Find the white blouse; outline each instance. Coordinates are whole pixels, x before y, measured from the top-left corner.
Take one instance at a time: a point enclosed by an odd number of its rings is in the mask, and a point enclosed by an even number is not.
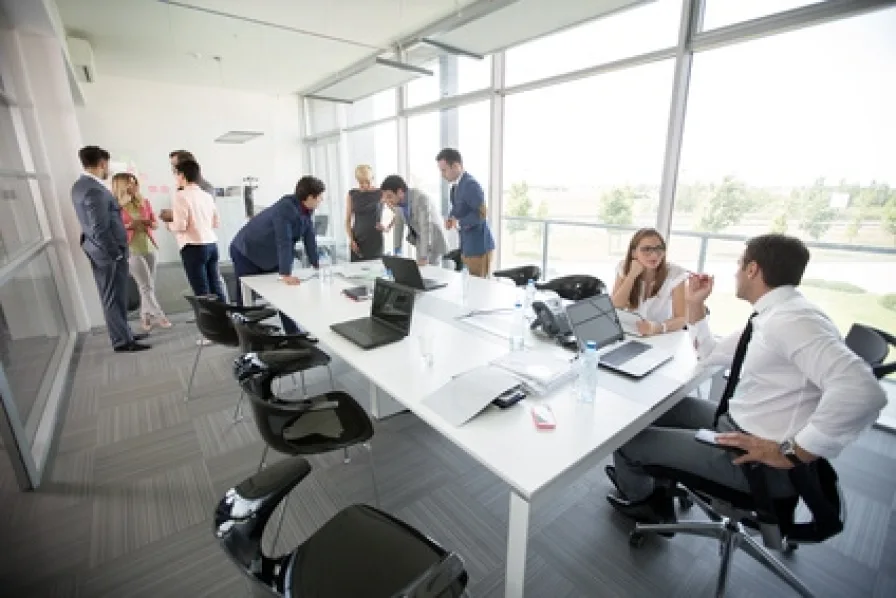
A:
[[[676,287],[686,280],[688,276],[688,272],[680,266],[667,262],[667,277],[656,295],[645,300],[635,311],[645,319],[654,322],[663,322],[670,319],[674,316],[673,309],[672,294]],[[617,276],[621,278],[625,277],[624,270],[624,262],[620,262],[617,267]]]

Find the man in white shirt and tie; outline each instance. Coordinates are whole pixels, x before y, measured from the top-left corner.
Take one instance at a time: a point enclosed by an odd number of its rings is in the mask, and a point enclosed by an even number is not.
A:
[[[674,519],[674,508],[669,493],[642,469],[646,466],[657,466],[685,472],[749,494],[750,486],[741,464],[760,463],[768,466],[766,480],[768,493],[775,498],[795,493],[787,470],[821,457],[833,459],[877,418],[887,401],[883,390],[866,363],[846,346],[833,322],[796,290],[809,260],[809,251],[798,238],[770,233],[750,239],[739,262],[736,278],[736,296],[753,304],[754,312],[745,328],[718,342],[711,334],[705,302],[713,290],[713,279],[705,275],[692,275],[687,288],[689,331],[701,364],[730,366],[729,380],[720,404],[688,397],[614,453],[614,465],[606,468],[620,495],[607,497],[611,505],[623,514],[641,522],[666,522]],[[702,428],[717,430],[717,441],[744,454],[740,454],[694,441],[694,432]]]

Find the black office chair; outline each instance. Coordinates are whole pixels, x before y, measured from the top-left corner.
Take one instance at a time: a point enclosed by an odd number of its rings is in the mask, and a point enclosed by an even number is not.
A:
[[[277,507],[312,470],[305,458],[295,457],[276,464],[252,476],[229,490],[219,502],[214,514],[214,533],[220,547],[251,582],[255,596],[305,598],[452,598],[463,596],[468,579],[462,559],[409,525],[375,508],[364,505],[354,505],[341,510],[299,546],[279,557],[267,556],[262,549],[261,541],[266,526]]]
[[[860,324],[854,323],[845,338],[845,342],[847,346],[866,361],[871,367],[875,377],[879,379],[896,372],[896,361],[885,364],[884,360],[888,357],[891,347],[896,347],[896,337],[876,328]]]
[[[570,275],[556,278],[544,283],[536,283],[536,288],[540,290],[550,290],[556,292],[561,298],[574,301],[577,301],[606,293],[606,285],[599,279],[595,277],[587,275]]]
[[[837,512],[827,522],[797,523],[795,517],[800,497],[796,495],[770,500],[763,490],[747,493],[734,490],[685,472],[654,466],[645,467],[645,471],[655,478],[670,480],[686,490],[694,504],[698,505],[711,521],[686,521],[658,524],[637,524],[630,536],[630,545],[636,548],[643,546],[647,534],[654,533],[669,536],[676,534],[695,535],[715,539],[719,542],[721,559],[715,597],[720,598],[725,594],[734,551],[739,548],[777,576],[804,598],[814,598],[811,590],[765,547],[787,554],[803,543],[819,543],[841,532],[846,520],[846,506],[836,473],[828,461],[820,458],[810,466],[820,483],[820,490]],[[750,464],[743,467],[756,467],[755,474],[762,477],[761,469],[767,466]],[[762,539],[761,545],[748,531],[759,532]]]
[[[517,267],[499,270],[494,272],[493,276],[497,278],[506,278],[511,280],[516,286],[521,287],[527,286],[529,280],[538,281],[541,277],[541,268],[535,265],[526,265]]]
[[[220,302],[215,295],[201,296],[184,295],[194,311],[196,325],[203,337],[212,343],[232,347],[239,347],[239,338],[230,317],[230,313],[239,313],[255,322],[259,322],[279,313],[271,308],[253,306],[249,307]],[[191,397],[192,386],[204,343],[199,343],[196,353],[184,401],[188,401]],[[276,330],[277,326],[269,326],[270,329]]]
[[[231,318],[239,340],[240,352],[247,353],[285,349],[302,349],[307,350],[307,358],[297,361],[294,365],[300,375],[303,398],[307,393],[304,372],[317,367],[325,366],[328,370],[330,382],[330,388],[335,390],[335,383],[330,363],[331,359],[328,354],[316,347],[317,340],[306,333],[291,335],[284,334],[278,329],[272,331],[270,326],[260,325],[253,318],[241,313],[232,313]],[[241,406],[245,393],[241,393],[234,415],[234,421],[241,419]]]
[[[457,273],[463,270],[463,263],[460,249],[456,249],[451,251],[444,255],[444,259],[452,261],[454,264],[454,268]]]

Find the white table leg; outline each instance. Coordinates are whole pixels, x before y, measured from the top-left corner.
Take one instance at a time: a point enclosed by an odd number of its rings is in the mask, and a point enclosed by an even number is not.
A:
[[[505,598],[522,598],[524,594],[525,576],[530,506],[527,501],[511,490],[510,495],[510,506],[507,545],[507,561],[505,579]]]
[[[249,307],[254,306],[255,303],[254,296],[252,289],[244,283],[240,281],[243,305]]]
[[[378,389],[376,385],[373,381],[369,381],[370,401],[370,409],[371,413],[375,418],[379,419],[380,415],[379,411],[378,398]]]

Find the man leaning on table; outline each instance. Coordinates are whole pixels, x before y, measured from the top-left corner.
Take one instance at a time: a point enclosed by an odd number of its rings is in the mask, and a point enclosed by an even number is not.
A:
[[[408,228],[408,242],[416,248],[418,264],[441,266],[442,257],[447,250],[440,212],[433,204],[429,197],[418,189],[408,188],[403,178],[398,175],[390,175],[381,182],[382,199],[396,215],[400,214]]]
[[[809,259],[809,251],[799,239],[774,233],[749,239],[736,271],[736,296],[753,305],[753,313],[744,328],[718,342],[710,333],[705,302],[713,290],[713,279],[706,275],[691,275],[687,295],[689,332],[701,364],[730,366],[729,380],[719,405],[695,398],[686,398],[614,453],[615,468],[609,465],[606,471],[620,493],[607,499],[622,514],[642,522],[667,522],[675,519],[672,497],[642,469],[651,465],[683,471],[742,492],[751,492],[742,464],[758,463],[766,466],[766,487],[772,498],[795,494],[788,470],[821,458],[833,459],[877,418],[887,399],[867,364],[846,346],[834,324],[822,311],[796,291]],[[746,452],[741,456],[694,440],[694,431],[701,428],[715,429],[719,443]]]
[[[470,274],[479,277],[489,277],[491,258],[495,247],[494,240],[486,219],[487,213],[483,189],[476,179],[464,170],[461,154],[456,149],[446,148],[439,152],[436,158],[441,175],[451,185],[450,196],[451,210],[445,227],[451,229],[456,227],[459,233],[461,257]]]
[[[298,182],[293,194],[286,195],[269,207],[261,211],[244,225],[231,242],[229,250],[235,273],[238,279],[244,276],[278,272],[284,285],[300,285],[300,279],[292,275],[295,245],[299,240],[303,241],[306,253],[314,269],[318,268],[319,257],[312,212],[322,203],[325,184],[313,176],[303,176]],[[281,312],[284,331],[289,334],[298,334],[300,330],[297,324]],[[240,288],[238,304],[242,305],[242,292]]]

